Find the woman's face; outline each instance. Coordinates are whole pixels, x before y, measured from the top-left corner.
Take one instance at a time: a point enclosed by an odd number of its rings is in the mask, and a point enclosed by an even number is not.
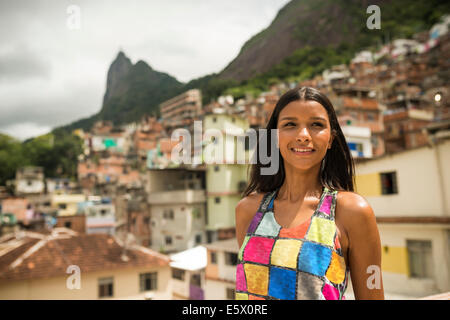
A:
[[[306,170],[320,163],[325,156],[328,149],[331,148],[333,138],[331,132],[331,127],[327,111],[321,104],[315,101],[294,101],[285,106],[279,115],[277,125],[280,151],[286,166],[288,164],[296,168]]]

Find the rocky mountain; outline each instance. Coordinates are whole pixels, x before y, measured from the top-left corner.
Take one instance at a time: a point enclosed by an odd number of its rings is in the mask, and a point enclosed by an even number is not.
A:
[[[138,120],[145,114],[159,114],[159,104],[181,92],[183,84],[168,74],[154,70],[145,62],[141,60],[133,65],[123,52],[119,52],[118,56],[111,65],[108,72],[107,85],[102,108],[99,115],[100,119],[111,120],[116,124],[127,123]]]
[[[117,125],[138,121],[145,114],[159,115],[159,104],[164,101],[182,92],[183,84],[173,77],[165,73],[154,70],[145,62],[141,60],[134,64],[131,61],[121,50],[108,69],[106,88],[100,112],[90,117],[76,121],[66,126],[54,129],[69,131],[80,128],[88,131],[97,120],[110,120]]]
[[[126,92],[126,86],[122,85],[123,81],[122,81],[127,75],[133,66],[131,61],[121,50],[115,59],[112,63],[108,71],[107,78],[106,91],[104,95],[103,104],[104,105],[114,96],[119,96]]]
[[[258,74],[266,72],[289,56],[296,50],[307,46],[316,47],[323,47],[330,46],[335,48],[344,43],[351,43],[357,40],[361,26],[365,26],[365,20],[360,19],[366,12],[367,7],[372,4],[388,3],[390,1],[370,0],[292,0],[281,9],[269,27],[252,37],[244,44],[236,58],[220,73],[219,77],[240,81],[248,79]]]

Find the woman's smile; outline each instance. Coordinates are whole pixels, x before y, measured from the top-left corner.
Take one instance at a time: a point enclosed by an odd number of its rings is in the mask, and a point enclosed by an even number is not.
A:
[[[311,155],[311,154],[316,151],[314,149],[306,148],[291,148],[291,150],[296,156],[303,157]]]

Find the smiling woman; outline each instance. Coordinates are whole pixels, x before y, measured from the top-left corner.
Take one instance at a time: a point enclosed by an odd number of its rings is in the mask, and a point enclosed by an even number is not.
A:
[[[381,252],[379,235],[372,209],[365,199],[353,191],[354,163],[331,102],[326,96],[314,88],[303,87],[290,90],[280,98],[266,127],[268,136],[274,128],[278,136],[278,147],[270,152],[278,153],[280,168],[274,175],[261,175],[261,168],[265,166],[258,159],[251,169],[250,181],[236,209],[236,230],[237,240],[240,248],[236,273],[236,299],[344,299],[350,273],[356,299],[384,299],[381,279],[376,279],[378,286],[371,286],[368,270],[381,269]],[[271,139],[259,140],[259,144]]]

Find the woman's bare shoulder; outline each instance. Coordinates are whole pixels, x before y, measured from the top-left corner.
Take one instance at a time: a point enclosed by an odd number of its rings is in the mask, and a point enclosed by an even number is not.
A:
[[[341,207],[342,208],[346,211],[352,211],[352,212],[356,211],[360,212],[366,210],[371,207],[368,201],[361,195],[355,192],[349,191],[338,191],[336,201],[337,199],[337,206]]]
[[[372,208],[368,201],[361,195],[355,192],[349,191],[339,191],[337,194],[336,213],[336,217],[342,221],[346,227],[347,230],[351,228],[352,226],[356,227],[360,227],[360,224],[375,220],[375,216]]]
[[[258,193],[256,191],[241,199],[236,206],[236,219],[239,220],[246,220],[251,219],[258,209],[264,195],[263,193]]]

